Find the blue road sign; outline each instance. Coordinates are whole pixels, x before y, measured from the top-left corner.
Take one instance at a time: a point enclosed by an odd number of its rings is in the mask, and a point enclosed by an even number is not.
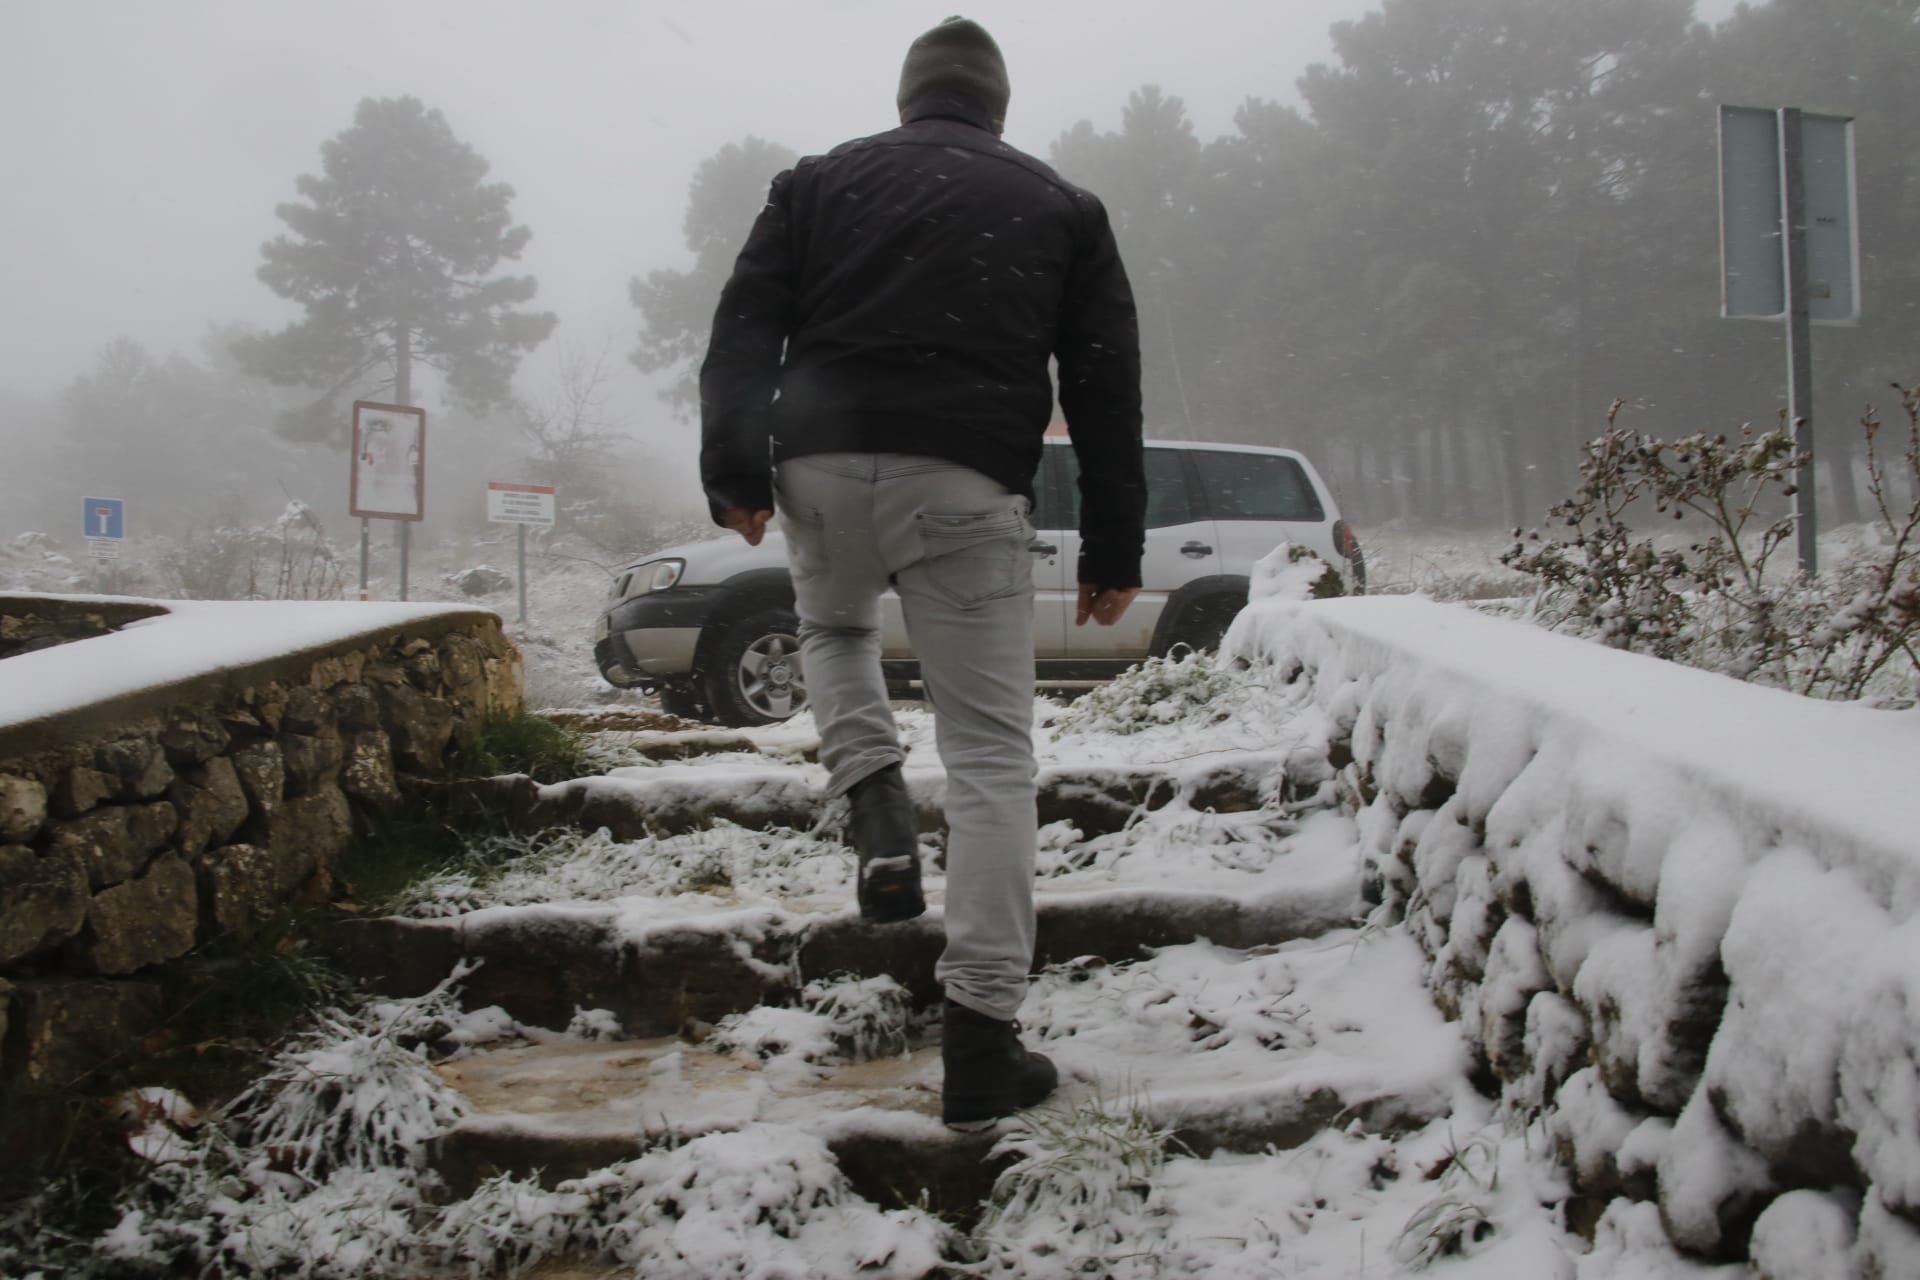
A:
[[[109,498],[83,497],[83,522],[84,536],[91,539],[122,539],[125,535],[125,503],[123,499]]]

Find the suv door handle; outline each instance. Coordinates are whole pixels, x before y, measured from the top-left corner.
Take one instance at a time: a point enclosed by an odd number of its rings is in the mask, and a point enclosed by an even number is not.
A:
[[[1210,555],[1214,552],[1212,547],[1196,540],[1191,540],[1181,546],[1180,550],[1181,554],[1193,558],[1202,558]]]
[[[1031,553],[1039,555],[1050,556],[1058,554],[1058,547],[1053,544],[1037,540],[1030,543],[1028,549]]]

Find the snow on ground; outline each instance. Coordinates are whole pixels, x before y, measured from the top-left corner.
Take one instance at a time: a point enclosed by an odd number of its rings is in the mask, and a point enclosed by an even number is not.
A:
[[[1496,1110],[1469,1087],[1458,1032],[1435,1012],[1421,979],[1422,959],[1406,929],[1373,926],[1246,952],[1197,941],[1126,962],[1064,964],[1040,976],[1024,1013],[1032,1038],[1057,1058],[1069,1083],[1059,1102],[1006,1129],[1003,1148],[1016,1158],[970,1238],[919,1210],[882,1210],[851,1192],[824,1144],[822,1113],[790,1090],[849,1056],[897,1054],[906,1034],[884,1033],[886,992],[748,1014],[721,1027],[712,1045],[737,1060],[729,1090],[700,1084],[683,1049],[648,1058],[646,1091],[631,1106],[731,1123],[551,1189],[503,1177],[429,1214],[434,1176],[418,1167],[426,1141],[474,1106],[431,1070],[419,1045],[424,1025],[452,1027],[461,1058],[517,1039],[551,1050],[556,1034],[518,1028],[496,1011],[460,1015],[446,995],[377,1004],[325,1024],[222,1121],[182,1134],[148,1194],[101,1244],[126,1267],[167,1256],[254,1258],[301,1276],[414,1276],[490,1254],[526,1266],[546,1258],[595,1256],[631,1276],[922,1276],[942,1258],[1005,1277],[1396,1276],[1426,1269],[1443,1276],[1599,1280],[1717,1274],[1676,1257],[1644,1218],[1624,1210],[1603,1222],[1591,1250],[1559,1218],[1566,1190],[1543,1130]],[[847,853],[820,836],[720,828],[679,843],[577,838],[497,878],[478,876],[438,900],[442,909],[552,912],[555,902],[612,902],[633,921],[848,905]],[[1327,806],[1299,814],[1204,815],[1172,804],[1139,818],[1084,857],[1069,832],[1051,833],[1055,863],[1044,887],[1234,885],[1247,892],[1291,878],[1354,874],[1358,839],[1352,820]],[[1047,763],[1102,761],[1166,767],[1205,753],[1289,750],[1326,732],[1316,711],[1292,705],[1254,671],[1243,686],[1156,713],[1169,697],[1117,699],[1039,737]],[[1165,1120],[1185,1107],[1215,1110],[1278,1089],[1424,1101],[1409,1132],[1336,1121],[1300,1146],[1263,1153],[1194,1155],[1170,1139]],[[733,755],[619,770],[632,777],[705,775],[721,788],[763,773]],[[817,768],[793,754],[804,724],[764,731],[776,767],[817,783]],[[931,769],[927,714],[902,712],[915,775]],[[905,1089],[932,1098],[936,1072],[925,1050],[901,1061]],[[733,890],[718,896],[686,873],[707,858],[727,862]],[[606,1022],[583,1010],[572,1035],[591,1061]],[[868,1013],[864,1054],[842,1031]]]

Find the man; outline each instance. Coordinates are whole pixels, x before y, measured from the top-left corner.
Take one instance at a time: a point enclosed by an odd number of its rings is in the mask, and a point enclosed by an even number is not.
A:
[[[1022,1046],[1014,1016],[1025,995],[1034,946],[1035,768],[1032,746],[1034,675],[1030,501],[1054,394],[1047,364],[1057,359],[1060,402],[1081,467],[1082,533],[1076,625],[1115,623],[1138,591],[1145,518],[1137,327],[1131,292],[1101,202],[1000,140],[1009,89],[1002,54],[984,28],[956,16],[914,40],[904,61],[897,101],[902,127],[843,145],[779,174],[720,299],[702,375],[702,480],[715,520],[757,545],[778,502],[794,581],[804,669],[834,795],[848,795],[862,916],[885,923],[923,912],[916,824],[879,659],[879,595],[895,588],[921,669],[947,779],[946,946],[936,972],[945,989],[943,1118],[954,1127],[979,1127],[1046,1098],[1058,1081],[1052,1063]]]

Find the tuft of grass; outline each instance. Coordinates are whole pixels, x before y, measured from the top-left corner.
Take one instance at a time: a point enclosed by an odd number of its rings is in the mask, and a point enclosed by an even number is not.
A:
[[[126,1145],[127,1120],[116,1112],[116,1101],[135,1089],[160,1088],[176,1092],[207,1111],[233,1098],[261,1073],[277,1049],[321,1010],[346,998],[351,983],[311,944],[322,914],[312,907],[281,913],[247,936],[227,935],[159,968],[163,1018],[156,1029],[86,1076],[38,1090],[17,1082],[0,1089],[0,1274],[25,1244],[59,1255],[45,1259],[51,1275],[93,1276],[89,1242],[117,1222],[123,1193],[151,1171]]]
[[[1095,1101],[1067,1110],[1043,1107],[1023,1113],[993,1150],[994,1157],[1013,1156],[1015,1161],[999,1174],[974,1235],[992,1261],[1006,1264],[1029,1255],[1037,1241],[1053,1248],[1063,1238],[1070,1242],[1071,1256],[1062,1258],[1061,1274],[1076,1270],[1099,1275],[1115,1257],[1155,1247],[1141,1235],[1147,1224],[1141,1215],[1167,1158],[1172,1132],[1155,1124],[1138,1102],[1111,1111]]]
[[[476,744],[460,753],[455,765],[462,773],[478,777],[521,772],[542,783],[554,783],[596,772],[588,738],[542,716],[524,711],[497,715],[487,717]]]
[[[410,888],[420,881],[466,865],[470,857],[470,843],[476,835],[499,833],[505,825],[497,816],[469,804],[429,803],[374,817],[340,855],[336,873],[352,911],[387,915],[408,898]]]

